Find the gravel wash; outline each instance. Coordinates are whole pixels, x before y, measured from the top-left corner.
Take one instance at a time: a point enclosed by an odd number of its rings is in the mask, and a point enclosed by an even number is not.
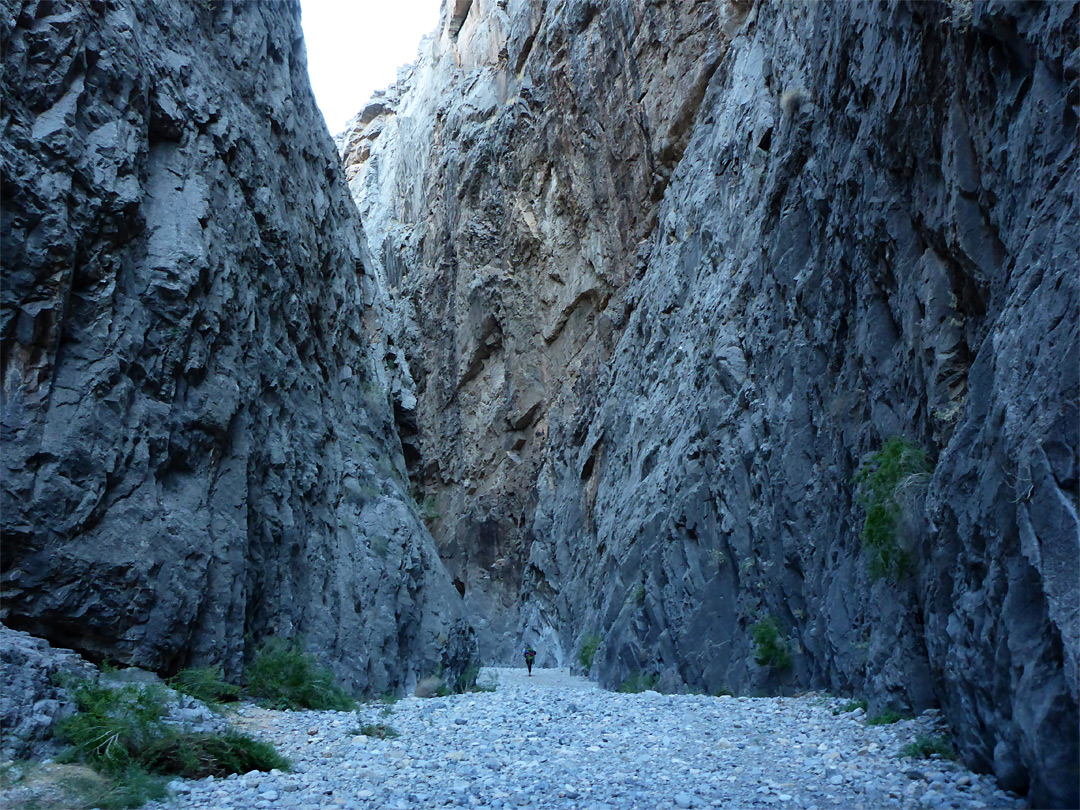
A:
[[[652,810],[671,808],[779,808],[805,810],[844,808],[1023,808],[1023,800],[999,790],[993,780],[947,760],[899,758],[899,751],[919,734],[943,734],[937,712],[883,726],[867,726],[862,711],[833,714],[847,700],[814,693],[794,698],[753,698],[611,693],[561,670],[536,670],[530,679],[523,669],[491,668],[482,671],[479,682],[497,682],[496,691],[427,699],[406,698],[390,706],[367,704],[354,713],[272,711],[244,704],[233,719],[238,729],[270,742],[292,761],[295,770],[173,782],[174,799],[146,807],[215,810],[396,810],[445,807],[570,810]],[[363,724],[384,724],[400,733],[384,740],[358,733]]]

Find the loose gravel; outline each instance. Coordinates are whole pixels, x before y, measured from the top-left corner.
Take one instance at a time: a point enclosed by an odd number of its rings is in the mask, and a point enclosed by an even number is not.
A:
[[[919,734],[944,734],[936,711],[890,725],[868,726],[861,710],[837,713],[845,700],[815,693],[790,699],[611,693],[563,671],[492,668],[482,672],[480,682],[496,682],[496,691],[427,699],[407,698],[392,705],[368,704],[355,713],[274,711],[244,705],[233,720],[240,730],[271,742],[295,764],[292,772],[251,773],[227,778],[173,782],[174,799],[146,807],[200,810],[406,810],[413,808],[533,808],[539,810],[665,810],[669,808],[778,808],[808,810],[837,808],[1023,808],[1023,801],[998,789],[993,780],[948,760],[900,758],[899,751]],[[358,733],[365,724],[390,726],[401,736],[383,739]]]

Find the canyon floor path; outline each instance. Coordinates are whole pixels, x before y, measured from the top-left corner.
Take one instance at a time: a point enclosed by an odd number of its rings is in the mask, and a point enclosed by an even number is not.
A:
[[[442,807],[608,810],[723,807],[846,808],[1019,808],[1024,802],[997,789],[993,780],[947,760],[903,758],[899,752],[919,736],[943,734],[936,712],[888,725],[867,725],[862,711],[842,712],[846,700],[816,693],[787,698],[747,698],[608,692],[563,670],[537,669],[530,678],[523,669],[493,668],[482,671],[479,683],[495,683],[495,691],[426,699],[411,697],[392,704],[368,703],[355,712],[279,712],[244,705],[235,719],[242,730],[271,742],[295,764],[293,773],[255,773],[223,779],[173,783],[175,798],[161,807],[225,810],[399,810]],[[382,739],[360,733],[360,726],[391,727],[399,736]]]

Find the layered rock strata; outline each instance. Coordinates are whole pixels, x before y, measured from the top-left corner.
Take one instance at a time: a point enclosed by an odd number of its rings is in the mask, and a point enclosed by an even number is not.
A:
[[[43,0],[4,6],[2,99],[3,243],[3,621],[95,659],[131,664],[165,673],[218,661],[236,679],[253,643],[271,635],[301,638],[352,688],[385,691],[441,669],[452,675],[467,667],[475,646],[461,604],[412,503],[381,360],[370,353],[372,286],[355,213],[310,88],[296,2],[96,2]]]
[[[485,613],[488,652],[506,656],[521,632],[549,660],[572,660],[590,634],[600,638],[593,674],[610,687],[636,672],[655,674],[665,686],[746,691],[817,687],[869,696],[872,710],[942,706],[965,762],[1043,806],[1077,805],[1078,485],[1077,9],[1075,4],[666,4],[475,1],[444,4],[444,23],[400,85],[362,113],[341,141],[346,168],[393,315],[385,349],[399,369],[398,417],[414,433],[410,473],[426,499],[438,545],[473,610]],[[907,478],[896,540],[909,565],[877,580],[869,573],[853,476],[864,461],[894,435],[925,451],[932,473]]]

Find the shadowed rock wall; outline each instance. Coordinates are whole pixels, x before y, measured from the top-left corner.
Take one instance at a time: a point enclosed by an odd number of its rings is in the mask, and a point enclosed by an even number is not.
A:
[[[139,2],[42,0],[4,6],[2,104],[3,238],[3,621],[86,655],[163,671],[221,661],[228,677],[237,678],[251,639],[300,636],[353,688],[382,691],[440,668],[460,672],[475,649],[459,600],[410,499],[384,375],[368,350],[372,293],[356,216],[309,86],[296,2]]]
[[[965,761],[1044,806],[1077,805],[1078,487],[1077,8],[1068,3],[663,4],[476,0],[446,17],[413,71],[361,115],[340,145],[392,315],[385,349],[398,366],[398,417],[410,430],[412,480],[429,500],[436,541],[479,618],[485,651],[506,657],[524,635],[547,661],[571,661],[588,632],[603,637],[592,673],[610,687],[637,671],[655,673],[666,687],[773,691],[811,686],[868,695],[873,709],[943,707]],[[934,471],[905,485],[897,541],[911,563],[906,574],[874,580],[868,573],[852,479],[862,460],[896,435],[924,449]],[[768,617],[793,658],[788,671],[761,661],[751,630]]]

